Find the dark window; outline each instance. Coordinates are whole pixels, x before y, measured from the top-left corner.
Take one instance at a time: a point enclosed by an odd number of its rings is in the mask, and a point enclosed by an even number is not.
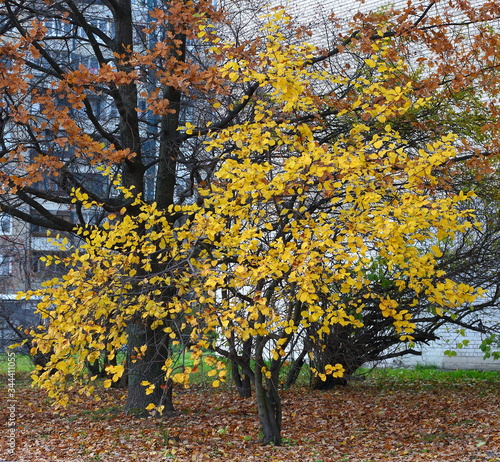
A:
[[[13,260],[12,256],[0,255],[0,275],[3,276],[7,276],[12,274]]]
[[[48,228],[40,225],[32,223],[30,228],[32,236],[39,237],[46,237]],[[74,222],[72,213],[69,211],[61,211],[54,214],[57,215],[56,216],[72,223]],[[45,217],[42,217],[38,212],[32,211],[32,217],[38,217],[43,220],[45,220]]]
[[[64,252],[36,251],[32,251],[31,266],[33,273],[40,273],[61,274],[65,272],[64,265],[60,265],[54,264],[54,258],[63,258],[68,254]],[[43,259],[47,258],[51,261],[49,267]]]
[[[12,218],[11,216],[4,213],[0,213],[0,235],[11,235],[12,233]]]

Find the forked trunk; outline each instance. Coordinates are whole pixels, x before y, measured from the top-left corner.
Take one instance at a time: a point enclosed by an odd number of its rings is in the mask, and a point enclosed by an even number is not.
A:
[[[291,388],[296,382],[299,376],[301,370],[305,363],[305,358],[308,352],[307,348],[304,348],[300,355],[292,363],[292,365],[287,375],[287,378],[285,384],[285,389]]]
[[[241,398],[246,398],[251,397],[252,393],[251,385],[251,381],[249,375],[244,373],[240,373],[238,364],[234,361],[232,361],[231,366],[231,370],[232,378],[238,393]]]
[[[282,414],[281,400],[277,388],[277,380],[265,377],[261,368],[257,365],[255,372],[255,388],[258,412],[263,436],[262,441],[263,444],[269,444],[282,445],[282,440],[281,434]]]
[[[240,397],[245,398],[251,397],[252,393],[252,389],[251,384],[254,379],[254,375],[251,366],[252,340],[251,338],[243,343],[243,349],[242,353],[238,358],[231,361],[231,366],[232,378]]]

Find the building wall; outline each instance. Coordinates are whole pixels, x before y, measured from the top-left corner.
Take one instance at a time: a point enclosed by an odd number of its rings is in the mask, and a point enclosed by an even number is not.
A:
[[[27,290],[27,272],[29,264],[29,237],[26,224],[11,217],[1,216],[5,220],[4,224],[9,221],[8,225],[3,227],[0,231],[0,257],[1,261],[0,268],[0,294],[13,294],[20,290]]]
[[[483,339],[483,335],[473,331],[468,330],[462,335],[450,330],[443,329],[437,333],[441,338],[427,346],[415,347],[414,349],[421,352],[422,356],[416,356],[410,355],[385,361],[378,366],[385,367],[415,367],[416,365],[429,366],[436,366],[441,369],[447,369],[451,370],[458,369],[500,370],[500,361],[491,358],[487,359],[483,359],[484,354],[480,348]],[[444,353],[451,350],[455,354],[454,357]],[[463,340],[467,341],[467,345],[462,346]]]
[[[40,324],[40,316],[34,313],[36,305],[35,301],[17,300],[18,292],[39,287],[40,283],[61,273],[64,269],[54,265],[47,267],[39,259],[43,256],[49,254],[60,253],[57,248],[50,244],[46,235],[46,230],[38,229],[34,232],[33,227],[19,220],[9,217],[11,222],[8,226],[5,220],[0,230],[0,259],[8,258],[10,261],[8,266],[0,266],[0,354],[10,345],[18,342],[22,339],[11,327],[28,327]]]

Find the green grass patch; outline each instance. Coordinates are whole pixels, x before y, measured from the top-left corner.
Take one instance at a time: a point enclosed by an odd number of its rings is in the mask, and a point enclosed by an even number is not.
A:
[[[413,369],[388,369],[384,368],[371,370],[362,368],[357,371],[356,375],[363,377],[365,381],[381,388],[390,387],[397,385],[430,387],[435,385],[462,386],[466,385],[470,386],[484,384],[498,384],[500,380],[500,371],[460,370],[440,370],[434,365],[418,365]],[[15,354],[15,371],[18,378],[21,382],[29,381],[29,375],[35,369],[29,355]],[[212,368],[204,364],[200,364],[197,371],[191,374],[190,384],[198,386],[210,386],[215,378],[207,375]],[[301,370],[295,387],[307,387],[310,383],[311,376],[308,368],[305,364]],[[0,354],[0,374],[5,375],[8,371],[9,363],[7,354]],[[178,362],[178,371],[182,372],[182,366],[193,366],[188,352]],[[282,369],[279,382],[285,382],[291,364],[285,364]],[[230,364],[227,364],[226,386],[232,386]],[[214,353],[207,352],[210,356]]]
[[[29,355],[17,354],[16,353],[15,358],[15,372],[28,373],[34,371],[34,366]],[[12,364],[12,356],[9,356],[5,353],[0,354],[0,374],[4,374],[8,372],[9,364]]]
[[[415,365],[415,370],[419,371],[432,370],[437,370],[439,369],[437,365],[433,364],[421,364],[419,363]]]
[[[396,385],[413,386],[422,386],[431,387],[436,385],[453,386],[470,386],[482,384],[498,384],[500,381],[500,371],[460,370],[440,370],[436,368],[416,368],[414,369],[375,369],[368,374],[367,380],[382,388]]]

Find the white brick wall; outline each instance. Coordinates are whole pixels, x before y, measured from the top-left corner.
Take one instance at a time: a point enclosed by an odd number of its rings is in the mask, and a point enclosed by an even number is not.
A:
[[[491,370],[500,370],[500,360],[495,360],[491,358],[484,360],[483,353],[480,348],[483,338],[481,334],[473,331],[465,331],[465,337],[455,332],[453,328],[441,329],[437,334],[441,339],[431,343],[429,346],[423,345],[414,349],[421,352],[422,356],[417,356],[411,355],[386,361],[382,366],[391,367],[413,367],[418,364],[423,365],[433,365],[443,369],[468,369]],[[449,356],[444,353],[449,349],[455,352],[457,356]],[[465,340],[469,341],[467,345],[460,348],[456,346]],[[493,316],[489,319],[495,319]]]

